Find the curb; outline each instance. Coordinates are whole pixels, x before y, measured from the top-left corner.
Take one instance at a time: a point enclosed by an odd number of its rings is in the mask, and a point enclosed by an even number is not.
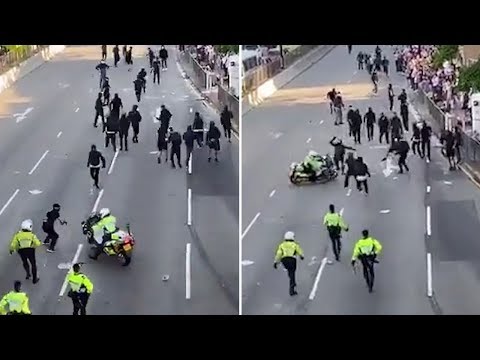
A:
[[[480,188],[480,173],[475,170],[469,165],[464,163],[465,164],[461,164],[457,165],[460,169],[461,171],[465,173],[465,174],[476,186]]]

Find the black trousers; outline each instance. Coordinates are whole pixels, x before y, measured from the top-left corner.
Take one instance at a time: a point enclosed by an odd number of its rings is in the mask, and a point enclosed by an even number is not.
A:
[[[382,143],[382,138],[385,137],[386,143],[389,144],[389,132],[385,130],[381,129],[380,130],[379,141],[381,145]]]
[[[105,121],[103,108],[100,110],[96,110],[94,120],[94,126],[97,127],[97,122],[99,115],[102,119],[102,125]]]
[[[368,194],[369,193],[368,182],[367,180],[362,180],[360,181],[356,179],[357,187],[358,190],[361,191],[362,191],[362,184],[366,194]]]
[[[193,146],[187,146],[186,144],[186,166],[188,166],[188,163],[190,159],[191,155],[193,151]]]
[[[155,83],[156,81],[158,85],[159,83],[160,85],[160,72],[154,72],[153,81],[154,85]]]
[[[37,269],[36,262],[35,249],[33,248],[24,248],[18,250],[18,253],[21,259],[24,269],[25,269],[27,278],[28,278],[32,275],[33,275],[33,279],[37,279]],[[30,270],[30,265],[31,267],[31,273]]]
[[[223,126],[224,130],[225,137],[229,140],[231,139],[231,127],[229,126]]]
[[[134,125],[132,124],[133,133],[132,142],[137,143],[138,143],[139,127],[139,125]]]
[[[335,155],[334,158],[334,162],[337,169],[337,170],[342,172],[342,175],[344,172],[344,166],[345,168],[344,161],[344,156],[342,155]]]
[[[341,245],[341,228],[338,226],[331,226],[326,229],[328,230],[330,239],[332,243],[332,250],[337,261],[339,261],[340,257]]]
[[[359,61],[358,64],[358,70],[363,70],[364,69],[363,62]]]
[[[394,97],[390,97],[389,95],[389,110],[392,111],[393,109],[394,101]]]
[[[50,244],[49,247],[50,250],[55,250],[55,248],[57,241],[59,237],[58,233],[55,231],[53,227],[50,227],[47,232],[47,235],[44,241],[45,244]]]
[[[167,68],[167,59],[161,59],[161,65],[162,69]]]
[[[110,141],[112,144],[114,152],[116,152],[116,133],[112,133],[110,134],[106,132],[105,135],[105,147],[108,148]]]
[[[417,154],[422,157],[423,156],[421,151],[420,144],[420,140],[416,141],[414,141],[416,140],[412,141],[412,148],[413,154]]]
[[[353,128],[352,131],[354,139],[355,144],[361,144],[361,134],[360,129],[356,128]]]
[[[125,149],[125,151],[128,151],[128,131],[121,131],[119,132],[120,150],[123,150],[123,146]]]
[[[92,179],[93,181],[94,179],[94,184],[98,189],[99,176],[100,168],[98,167],[90,167],[90,175]]]
[[[405,168],[408,172],[409,170],[409,168],[406,163],[407,154],[405,153],[401,153],[399,157],[398,164],[401,173],[403,172],[403,168]]]
[[[427,157],[427,159],[431,160],[431,144],[429,139],[427,140],[422,140],[421,144],[422,152],[422,157],[428,156]]]
[[[174,167],[175,163],[174,162],[174,157],[176,157],[178,166],[180,167],[182,166],[180,162],[181,160],[181,148],[179,147],[172,147],[170,151],[170,159],[171,163]]]
[[[367,137],[369,141],[373,140],[374,134],[374,128],[373,124],[371,125],[367,125]]]
[[[120,56],[118,55],[114,55],[114,66],[117,67],[117,65],[120,60]]]
[[[139,91],[135,90],[135,94],[137,99],[137,102],[140,102],[141,100],[141,90]]]
[[[86,293],[73,292],[71,295],[73,306],[73,315],[80,315],[86,315],[86,306],[87,306],[90,294]]]
[[[203,146],[204,136],[204,135],[203,131],[199,132],[195,132],[195,136],[197,143],[199,147]]]
[[[456,146],[455,149],[455,151],[457,159],[457,164],[461,162],[462,161],[461,150],[461,146]]]
[[[362,265],[364,278],[367,279],[369,276],[371,280],[371,286],[370,291],[373,287],[375,275],[374,274],[374,260],[373,256],[369,255],[362,255],[357,259],[359,259]]]
[[[289,291],[290,295],[293,295],[295,291],[296,283],[295,276],[297,261],[295,257],[284,257],[281,261],[283,265],[287,271],[289,280]]]
[[[354,174],[351,172],[349,170],[345,176],[344,184],[344,188],[347,188],[349,185],[349,179],[352,175],[354,178]]]
[[[154,59],[153,57],[149,57],[149,64],[151,69],[153,67],[153,63]]]
[[[402,120],[405,131],[409,131],[409,121],[408,112],[403,112],[405,113],[401,113]]]

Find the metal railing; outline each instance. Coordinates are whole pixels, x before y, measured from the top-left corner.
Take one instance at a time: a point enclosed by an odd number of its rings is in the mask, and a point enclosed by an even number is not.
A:
[[[218,100],[222,108],[218,110],[222,110],[224,106],[227,106],[231,112],[232,112],[234,117],[233,117],[232,121],[240,131],[239,126],[239,121],[238,117],[240,113],[239,106],[239,99],[230,93],[227,89],[222,86],[218,85]]]
[[[190,51],[186,51],[179,54],[179,58],[182,63],[183,68],[187,75],[192,81],[195,85],[197,87],[201,90],[207,89],[208,82],[208,75],[207,73],[193,56],[194,55]]]
[[[25,60],[41,51],[41,50],[49,45],[23,45],[17,48],[12,49],[8,52],[0,56],[0,74],[4,73],[13,67]]]
[[[242,94],[247,94],[253,91],[270,79],[282,71],[282,66],[281,59],[279,56],[269,63],[263,64],[251,70],[244,75],[242,81]],[[284,57],[284,68],[290,67],[293,63],[320,45],[302,45],[285,54]]]

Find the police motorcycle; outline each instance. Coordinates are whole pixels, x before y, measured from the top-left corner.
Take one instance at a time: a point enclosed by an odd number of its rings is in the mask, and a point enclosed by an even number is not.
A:
[[[89,257],[95,260],[103,253],[109,256],[115,256],[123,266],[127,266],[130,264],[135,243],[135,238],[131,232],[129,223],[126,226],[126,231],[117,228],[116,231],[110,234],[110,239],[104,241],[104,229],[94,229],[94,225],[98,223],[102,218],[101,211],[107,209],[103,209],[99,212],[92,212],[86,220],[81,222],[83,234],[86,235],[87,242],[92,245],[89,252]]]
[[[331,157],[327,154],[323,156],[310,151],[309,156],[318,156],[318,160],[321,164],[321,168],[319,172],[312,177],[312,174],[305,171],[305,167],[304,162],[299,163],[295,162],[290,165],[289,178],[290,182],[295,185],[299,185],[307,183],[316,183],[321,184],[329,182],[333,180],[338,176],[338,172],[335,167],[334,163]]]

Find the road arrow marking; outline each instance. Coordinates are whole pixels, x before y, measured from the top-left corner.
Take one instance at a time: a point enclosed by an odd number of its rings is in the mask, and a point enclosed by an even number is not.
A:
[[[18,123],[24,120],[29,113],[35,109],[32,107],[28,107],[23,113],[19,113],[13,114],[13,118],[14,116],[16,119],[16,123]]]
[[[57,265],[58,269],[63,270],[69,270],[71,268],[72,264],[70,263],[61,263]]]

